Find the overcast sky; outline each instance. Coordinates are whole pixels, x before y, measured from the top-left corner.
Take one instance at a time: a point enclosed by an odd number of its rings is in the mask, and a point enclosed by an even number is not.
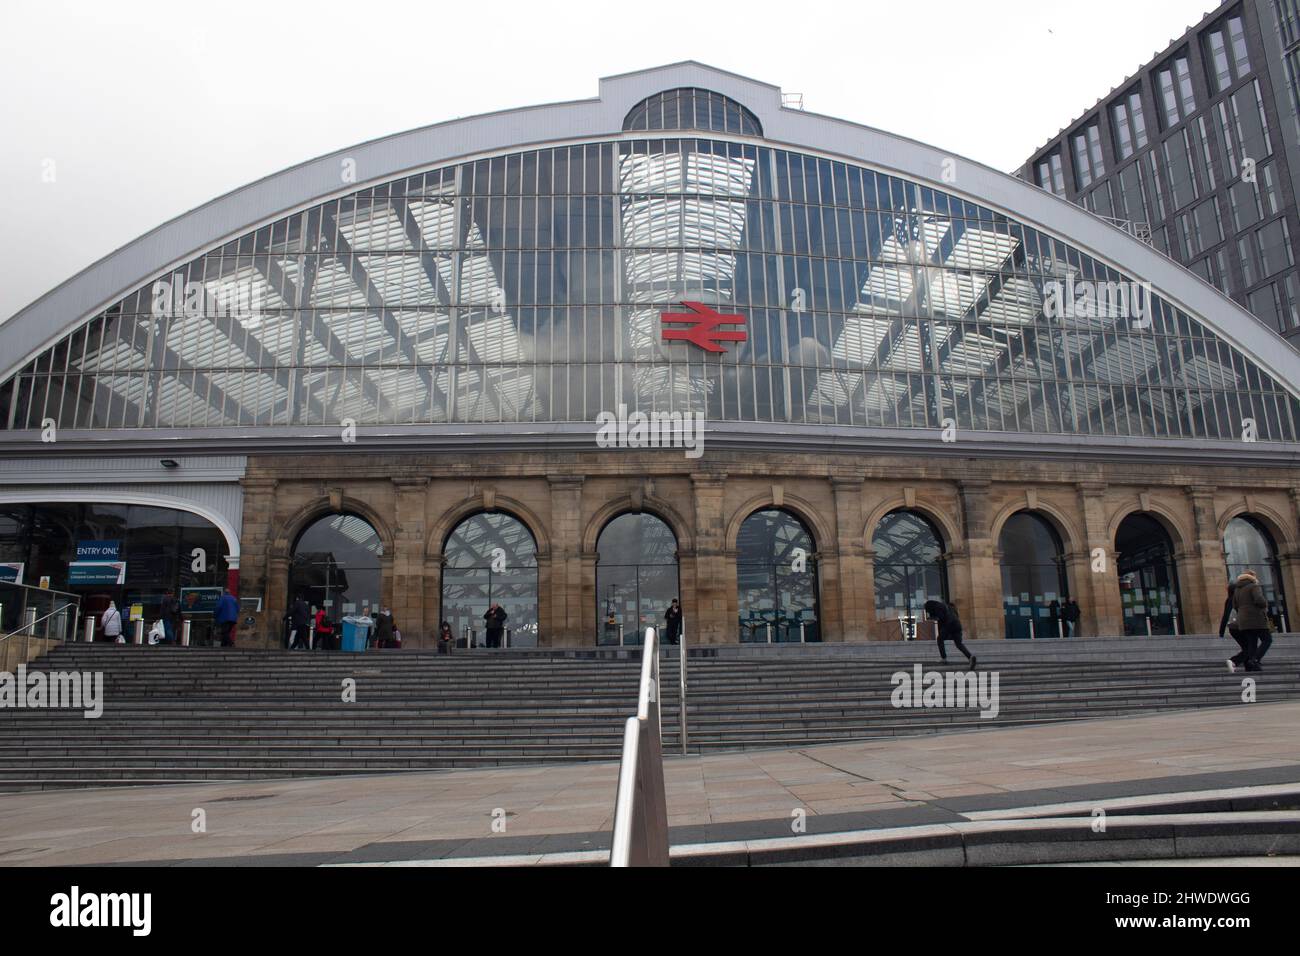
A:
[[[0,318],[9,316],[65,279],[146,231],[220,194],[305,159],[390,133],[493,110],[595,96],[598,78],[691,58],[802,93],[807,109],[901,134],[1010,172],[1042,144],[1214,7],[1208,0],[863,0],[855,2],[604,2],[454,3],[431,0],[113,0],[1,0],[0,19]]]

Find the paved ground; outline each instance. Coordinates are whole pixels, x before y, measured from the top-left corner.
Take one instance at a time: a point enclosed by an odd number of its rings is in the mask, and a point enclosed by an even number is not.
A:
[[[1300,701],[815,747],[670,759],[665,766],[673,843],[788,835],[795,810],[806,811],[809,832],[956,820],[965,811],[1117,796],[1256,784],[1300,782]],[[611,763],[301,780],[0,794],[0,865],[86,865],[133,862],[275,864],[377,861],[597,848],[606,844],[618,767]],[[206,830],[195,833],[199,816]]]

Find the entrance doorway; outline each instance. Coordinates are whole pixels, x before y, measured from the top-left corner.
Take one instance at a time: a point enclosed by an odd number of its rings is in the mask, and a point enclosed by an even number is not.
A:
[[[1149,515],[1138,513],[1125,518],[1117,531],[1115,547],[1118,554],[1117,565],[1125,635],[1171,635],[1182,632],[1177,572],[1172,541],[1163,526]]]

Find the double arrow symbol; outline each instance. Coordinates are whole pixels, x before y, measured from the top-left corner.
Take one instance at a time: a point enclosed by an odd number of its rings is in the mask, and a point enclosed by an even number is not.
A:
[[[719,313],[709,306],[700,302],[683,301],[682,305],[693,311],[686,313],[661,313],[661,319],[664,326],[662,336],[665,341],[688,341],[709,352],[721,353],[727,351],[719,343],[725,341],[746,341],[747,333],[742,329],[719,329],[725,325],[745,325],[746,317],[740,314]],[[680,325],[689,324],[689,328],[666,328],[669,323]]]

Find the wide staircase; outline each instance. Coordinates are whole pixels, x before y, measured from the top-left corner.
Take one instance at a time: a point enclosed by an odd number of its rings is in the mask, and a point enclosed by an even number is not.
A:
[[[198,648],[70,644],[60,646],[30,667],[42,671],[103,672],[103,715],[89,720],[78,710],[0,708],[0,790],[14,790],[403,772],[618,759],[624,720],[635,707],[639,651],[461,651],[449,657],[413,650],[371,652],[363,655]],[[892,676],[920,661],[928,671],[936,666],[934,645],[911,644],[696,648],[689,656],[689,752],[769,748],[1218,706],[1242,706],[1243,673],[1229,674],[1223,662],[1232,644],[1210,638],[973,644],[984,670],[998,675],[998,715],[984,720],[976,708],[895,708]],[[1253,688],[1259,702],[1300,698],[1300,647],[1290,636],[1279,638]],[[680,753],[678,659],[669,647],[662,662],[664,751]],[[355,700],[344,699],[352,681]]]

